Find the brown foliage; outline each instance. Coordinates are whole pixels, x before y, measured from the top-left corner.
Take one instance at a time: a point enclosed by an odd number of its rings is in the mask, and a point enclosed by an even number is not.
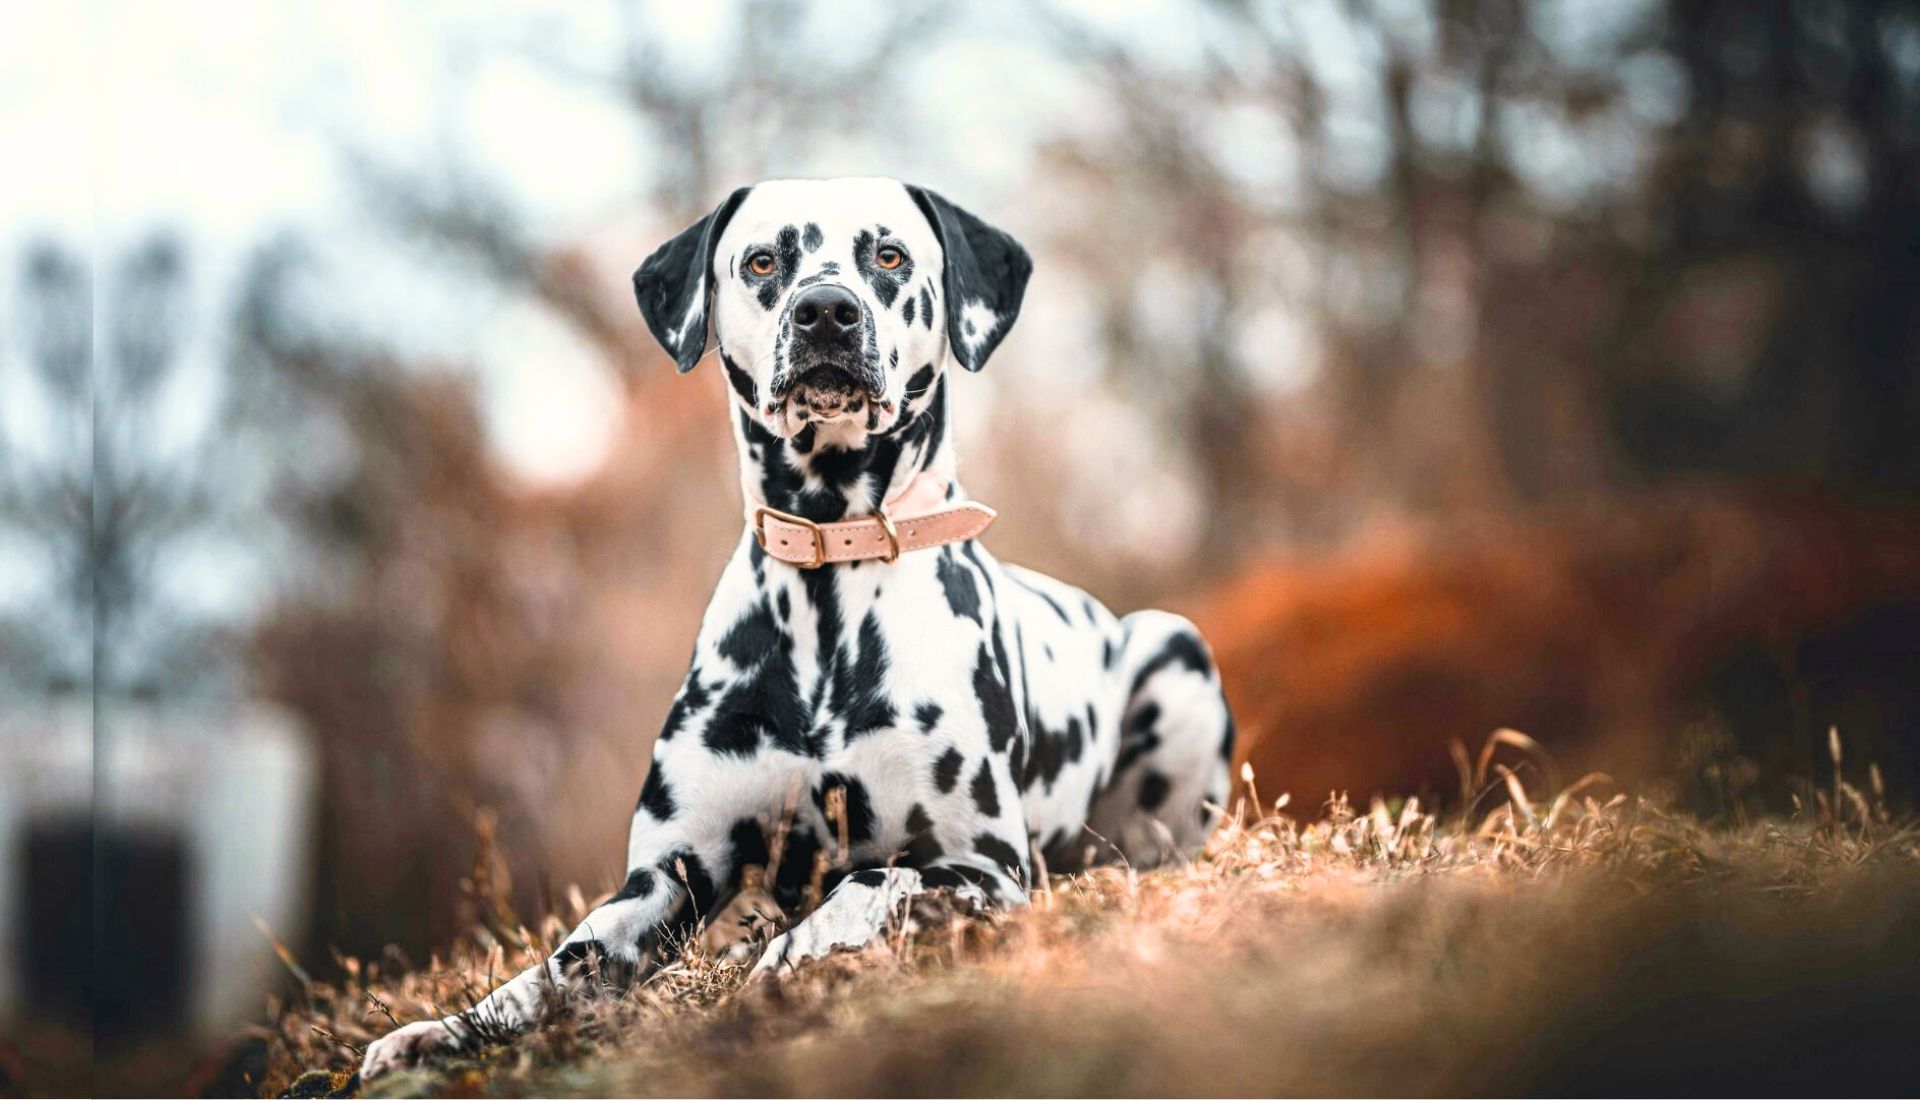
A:
[[[694,942],[642,986],[569,996],[554,1023],[510,1045],[379,1081],[379,1091],[402,1095],[1022,1095],[1638,1093],[1675,1088],[1710,1066],[1717,1086],[1771,1091],[1793,1081],[1867,1090],[1901,1078],[1889,1055],[1914,1006],[1920,846],[1873,800],[1857,796],[1766,826],[1710,831],[1623,794],[1601,801],[1592,781],[1557,790],[1538,785],[1485,818],[1439,818],[1412,803],[1357,812],[1341,799],[1310,825],[1260,809],[1251,788],[1198,861],[1147,873],[1116,867],[1042,882],[1029,911],[969,921],[932,896],[869,949],[832,956],[777,982],[745,985],[746,952]],[[339,983],[308,983],[275,1014],[265,1087],[345,1088],[360,1047],[401,1020],[464,1004],[565,928],[556,918],[539,930],[476,929],[445,962],[411,973],[347,958]],[[1491,745],[1484,778],[1514,756],[1505,742]]]
[[[1474,743],[1501,726],[1523,729],[1570,763],[1641,780],[1715,766],[1719,785],[1768,788],[1780,806],[1780,780],[1824,766],[1826,725],[1837,722],[1861,766],[1876,760],[1903,794],[1911,792],[1912,748],[1902,741],[1898,678],[1913,663],[1912,631],[1920,618],[1920,525],[1910,516],[1822,497],[1674,494],[1553,508],[1525,517],[1458,525],[1436,536],[1401,539],[1323,563],[1280,563],[1254,569],[1217,593],[1197,616],[1214,645],[1243,734],[1243,752],[1266,786],[1315,802],[1331,791],[1457,791],[1448,742]],[[1870,714],[1849,706],[1853,686],[1875,689],[1883,707]],[[1740,790],[1709,792],[1739,802]]]

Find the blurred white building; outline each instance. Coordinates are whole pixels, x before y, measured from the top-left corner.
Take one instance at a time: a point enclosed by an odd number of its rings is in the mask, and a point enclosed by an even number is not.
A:
[[[0,750],[6,777],[0,788],[0,1016],[45,1015],[71,1019],[91,1006],[92,1023],[107,1038],[145,1034],[220,1036],[261,1012],[269,985],[283,970],[262,925],[284,941],[297,942],[304,929],[312,872],[312,823],[317,785],[314,754],[303,732],[284,713],[263,708],[181,710],[118,705],[99,710],[77,703],[60,709],[0,712]]]

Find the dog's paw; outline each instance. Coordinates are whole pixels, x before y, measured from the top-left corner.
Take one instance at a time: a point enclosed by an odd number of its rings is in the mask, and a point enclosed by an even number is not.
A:
[[[885,927],[884,923],[871,923],[831,919],[838,915],[821,910],[770,941],[748,977],[749,981],[762,980],[794,971],[806,963],[843,951],[857,951],[872,943]]]
[[[790,933],[783,933],[769,942],[747,977],[752,982],[771,979],[784,969],[789,970],[800,960],[792,957],[793,946]]]
[[[861,949],[883,935],[891,927],[896,916],[905,920],[908,932],[914,928],[907,904],[922,892],[922,878],[916,870],[901,868],[859,870],[842,882],[814,912],[770,942],[748,980],[782,972],[843,949]]]
[[[411,1067],[431,1056],[456,1050],[462,1046],[461,1038],[450,1023],[444,1020],[428,1020],[408,1024],[378,1039],[368,1047],[360,1069],[361,1080],[368,1081],[395,1070]]]

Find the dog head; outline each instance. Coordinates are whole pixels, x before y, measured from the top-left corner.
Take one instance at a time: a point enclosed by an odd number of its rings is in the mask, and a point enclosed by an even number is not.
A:
[[[786,439],[813,425],[823,442],[855,447],[869,433],[884,433],[924,407],[949,356],[971,371],[980,369],[1016,319],[1032,263],[1018,242],[933,192],[887,179],[777,180],[737,190],[717,208],[653,252],[634,275],[635,294],[647,325],[685,373],[705,355],[710,318],[733,395],[753,418]]]

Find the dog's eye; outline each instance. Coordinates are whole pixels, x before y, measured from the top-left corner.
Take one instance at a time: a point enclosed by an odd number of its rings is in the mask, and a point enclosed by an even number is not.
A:
[[[749,270],[758,275],[763,276],[772,275],[776,267],[776,260],[772,253],[765,251],[759,251],[750,256],[748,263]]]
[[[905,259],[905,253],[897,247],[885,246],[876,251],[876,264],[883,269],[892,270],[899,268]]]

